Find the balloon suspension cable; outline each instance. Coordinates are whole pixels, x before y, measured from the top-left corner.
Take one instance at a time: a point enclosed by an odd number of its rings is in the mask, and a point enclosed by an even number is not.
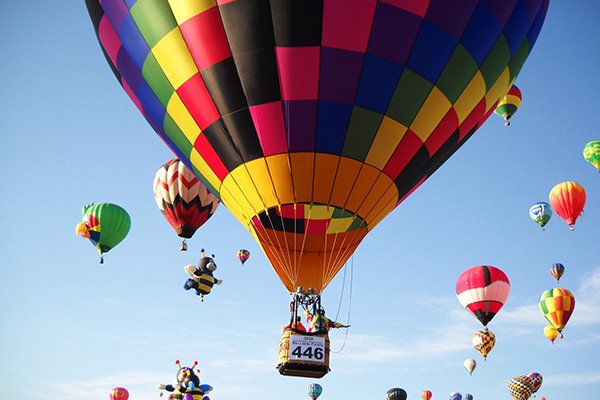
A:
[[[188,246],[187,245],[186,239],[183,239],[180,247],[180,251],[187,251]]]
[[[298,308],[301,307],[305,310],[307,310],[313,314],[313,315],[317,315],[319,310],[322,309],[321,304],[321,300],[320,295],[316,293],[315,289],[310,289],[307,294],[302,287],[298,287],[296,292],[291,293],[292,300],[290,304],[290,326],[296,329],[297,323],[296,323],[298,316]]]
[[[348,311],[346,325],[350,326],[350,320],[352,300],[353,276],[353,255],[350,260],[350,277]],[[346,274],[347,268],[344,268],[344,274],[343,278],[342,289],[338,306],[338,311],[335,318],[336,322],[340,311],[343,293],[345,285]],[[329,350],[333,353],[340,353],[344,348],[347,341],[348,334],[350,329],[346,329],[345,332],[344,340],[341,346],[338,350]]]

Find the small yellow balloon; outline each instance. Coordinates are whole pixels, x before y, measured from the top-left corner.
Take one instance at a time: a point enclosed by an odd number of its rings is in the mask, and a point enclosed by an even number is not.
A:
[[[554,340],[558,337],[560,333],[552,324],[549,324],[544,327],[543,331],[545,336],[554,344]]]

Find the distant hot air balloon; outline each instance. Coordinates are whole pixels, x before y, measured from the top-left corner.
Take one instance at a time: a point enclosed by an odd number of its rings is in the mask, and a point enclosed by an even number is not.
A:
[[[449,400],[462,400],[462,396],[461,394],[457,392],[452,392],[454,393],[450,393],[449,398]]]
[[[245,262],[249,259],[250,255],[250,253],[248,250],[244,249],[240,249],[237,253],[237,257],[240,261],[242,265],[243,266]]]
[[[519,88],[514,84],[508,91],[504,97],[500,100],[494,112],[505,120],[505,125],[508,126],[510,125],[510,119],[520,106],[522,101],[522,94]]]
[[[508,279],[504,272],[497,268],[492,266],[481,265],[469,269],[463,272],[459,277],[456,284],[456,294],[460,303],[485,326],[487,325],[502,307],[508,296],[510,288],[510,284]]]
[[[386,392],[386,400],[406,400],[407,398],[407,393],[404,389],[398,388],[392,388]]]
[[[116,387],[111,390],[110,395],[110,400],[127,400],[129,397],[129,393],[126,388],[120,387]]]
[[[486,328],[474,333],[472,337],[472,344],[475,349],[483,356],[485,360],[493,348],[496,342],[496,338],[494,334]]]
[[[591,141],[585,145],[583,151],[583,155],[586,161],[592,165],[600,172],[600,141]]]
[[[159,209],[166,219],[176,232],[179,237],[183,238],[181,248],[182,252],[187,249],[186,240],[192,237],[196,231],[214,214],[219,204],[219,200],[194,174],[183,162],[176,158],[164,164],[156,173],[153,185],[154,196]]]
[[[85,238],[89,238],[90,242],[95,246],[100,256],[100,263],[103,263],[103,254],[108,252],[122,241],[127,235],[130,229],[131,223],[129,214],[121,207],[115,204],[109,203],[91,203],[82,208],[83,220],[76,227],[76,234],[80,235]]]
[[[213,1],[205,2],[86,0],[99,41],[116,78],[159,136],[202,180],[257,240],[286,289],[294,293],[299,286],[320,294],[348,260],[366,235],[447,160],[487,119],[515,81],[543,25],[550,0],[498,2],[479,0],[457,5],[446,0],[412,1]]]
[[[562,331],[569,320],[575,307],[575,299],[573,295],[569,290],[562,288],[555,288],[544,291],[541,295],[538,305],[540,310],[544,316],[558,331],[562,335]]]
[[[583,211],[586,201],[586,193],[584,187],[577,183],[570,181],[565,181],[554,186],[549,195],[549,200],[551,205],[555,212],[569,224],[571,230],[573,230],[577,219]]]
[[[537,372],[530,372],[530,373],[526,375],[531,379],[533,384],[533,388],[532,393],[536,393],[540,388],[543,382],[543,378],[542,375]]]
[[[549,270],[550,275],[559,282],[560,279],[564,273],[565,268],[563,264],[559,263],[553,263]]]
[[[467,394],[464,394],[463,399],[464,400],[473,400],[473,395],[469,393],[465,393]]]
[[[549,203],[543,202],[539,202],[532,205],[529,210],[529,214],[532,220],[538,224],[544,230],[545,225],[548,223],[551,218],[552,214],[552,209]]]
[[[520,400],[528,400],[533,392],[533,382],[529,377],[522,375],[510,379],[508,383],[508,391],[515,399]]]
[[[432,396],[432,392],[429,390],[423,390],[421,393],[422,400],[431,400]]]
[[[546,336],[553,344],[555,340],[560,334],[560,332],[551,324],[549,324],[544,327],[543,331],[545,336]]]
[[[472,373],[476,367],[477,364],[475,360],[473,359],[466,359],[463,363],[464,368],[468,371],[471,376],[472,374]]]
[[[308,395],[310,399],[315,400],[321,395],[322,391],[322,386],[317,383],[311,383],[307,388],[307,395]]]

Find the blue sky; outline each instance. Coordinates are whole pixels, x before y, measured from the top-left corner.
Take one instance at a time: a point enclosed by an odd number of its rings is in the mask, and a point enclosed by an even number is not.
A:
[[[106,400],[111,387],[127,386],[132,400],[158,398],[157,383],[171,383],[176,373],[175,358],[187,365],[198,359],[203,382],[214,385],[213,400],[260,398],[270,400],[306,398],[305,389],[313,380],[280,376],[275,369],[281,326],[287,322],[289,297],[249,233],[223,206],[190,242],[190,252],[179,252],[179,241],[156,207],[152,194],[153,174],[172,155],[150,128],[116,82],[101,53],[83,2],[24,0],[0,3],[1,64],[0,143],[4,174],[0,183],[5,205],[0,210],[0,304],[1,308],[0,375],[2,398]],[[330,374],[318,381],[325,388],[321,399],[382,399],[390,387],[403,387],[411,400],[420,399],[421,390],[431,389],[434,400],[447,398],[450,392],[472,393],[475,399],[510,399],[505,385],[511,377],[537,371],[545,378],[538,396],[553,400],[592,398],[600,393],[600,250],[597,227],[600,223],[600,175],[581,157],[584,144],[600,138],[600,120],[596,109],[600,103],[600,3],[594,0],[571,2],[553,0],[539,38],[518,79],[524,101],[509,128],[495,115],[437,172],[367,236],[352,258],[345,281],[341,272],[324,294],[323,302],[330,315],[339,314],[339,320],[353,324],[346,337],[343,331],[331,332],[333,353]],[[500,267],[511,280],[511,292],[504,308],[489,325],[498,342],[485,363],[471,347],[470,337],[481,325],[460,306],[453,291],[456,279],[463,270],[481,263]],[[83,204],[106,201],[120,204],[130,212],[133,225],[128,237],[99,264],[94,247],[74,234]],[[551,187],[564,180],[574,180],[586,187],[588,202],[574,232],[555,214],[544,233],[526,215],[531,204],[546,200]],[[541,332],[546,322],[536,307],[540,292],[557,285],[547,272],[552,262],[562,262],[567,268],[560,285],[572,291],[578,303],[562,339],[551,345]],[[215,275],[224,281],[203,303],[181,287],[186,278],[182,265],[197,262],[201,247],[214,254],[219,267]],[[253,256],[242,269],[235,257],[238,248],[249,248]],[[479,364],[471,377],[461,366],[465,358],[475,358]]]

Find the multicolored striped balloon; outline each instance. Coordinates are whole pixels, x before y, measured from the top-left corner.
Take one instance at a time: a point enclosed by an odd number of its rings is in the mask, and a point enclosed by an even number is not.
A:
[[[250,253],[248,250],[244,249],[240,249],[237,253],[237,257],[240,261],[242,265],[243,266],[246,261],[250,258]]]
[[[509,127],[511,118],[521,105],[522,99],[522,94],[519,88],[514,84],[500,101],[494,112],[505,120],[505,125]]]
[[[564,273],[565,269],[564,265],[560,263],[553,263],[549,270],[550,275],[558,282]]]
[[[508,278],[505,273],[498,268],[491,266],[481,265],[469,269],[463,272],[459,277],[456,284],[456,294],[459,301],[463,306],[485,326],[486,326],[499,311],[507,299],[510,289],[510,284]]]
[[[541,30],[550,0],[515,0],[510,2],[479,0],[458,3],[445,0],[411,1],[335,0],[322,1],[208,0],[86,0],[100,44],[118,81],[160,137],[201,179],[257,240],[285,287],[291,292],[301,287],[321,293],[372,229],[427,179],[486,121],[515,81]]]
[[[510,379],[508,383],[508,391],[515,399],[520,400],[528,400],[531,396],[533,392],[533,381],[528,377],[524,375],[520,375]]]
[[[554,186],[549,195],[549,200],[551,205],[555,212],[569,224],[571,230],[573,230],[577,219],[583,211],[586,201],[586,193],[584,187],[577,183],[572,181],[565,181]]]
[[[591,141],[584,146],[583,152],[583,156],[587,162],[591,164],[600,172],[600,141]]]
[[[544,316],[558,331],[562,335],[562,331],[569,320],[575,308],[575,299],[573,295],[569,290],[562,288],[555,288],[544,291],[541,295],[538,305],[540,310]]]
[[[472,344],[475,349],[484,357],[484,360],[487,359],[487,356],[491,351],[495,345],[496,339],[495,334],[486,328],[474,333],[472,337]]]
[[[153,185],[154,198],[162,214],[176,232],[179,237],[184,238],[181,249],[186,250],[185,239],[190,239],[194,234],[215,212],[220,202],[183,162],[176,158],[164,164],[156,173]]]
[[[545,225],[548,223],[551,218],[552,214],[552,209],[549,203],[543,202],[539,202],[532,205],[529,210],[529,215],[534,222],[535,222],[544,230]]]

